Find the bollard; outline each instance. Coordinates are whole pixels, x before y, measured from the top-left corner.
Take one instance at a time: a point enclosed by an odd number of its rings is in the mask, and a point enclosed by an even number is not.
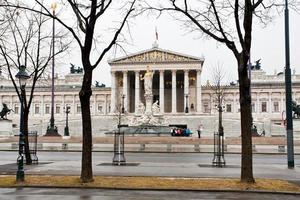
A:
[[[199,144],[195,144],[194,147],[194,151],[199,152],[200,152],[200,148]]]
[[[167,151],[170,152],[172,151],[172,144],[167,144]]]
[[[256,146],[254,145],[252,145],[252,151],[255,152],[256,152]]]
[[[227,145],[224,145],[224,152],[227,152]]]
[[[145,149],[145,144],[140,144],[140,151],[144,151]]]
[[[11,143],[11,149],[18,149],[19,148],[19,144],[17,143]]]
[[[285,152],[285,146],[283,145],[278,145],[278,152]]]
[[[67,150],[68,148],[68,144],[66,143],[62,143],[62,150]]]

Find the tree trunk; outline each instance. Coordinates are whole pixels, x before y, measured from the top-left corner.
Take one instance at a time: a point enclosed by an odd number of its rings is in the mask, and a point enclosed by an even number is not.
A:
[[[33,164],[32,163],[32,161],[31,157],[29,144],[28,131],[28,118],[29,112],[28,108],[24,109],[24,137],[25,143],[24,147],[25,151],[26,164],[29,165]]]
[[[85,65],[84,76],[81,91],[79,92],[79,96],[81,104],[82,118],[82,135],[83,139],[82,150],[82,156],[81,177],[81,181],[85,183],[87,182],[91,182],[93,181],[92,160],[92,130],[91,125],[90,104],[90,98],[92,94],[91,86],[92,76],[92,68],[93,67]]]
[[[238,71],[239,81],[240,101],[241,123],[241,136],[242,144],[241,167],[241,182],[254,183],[255,181],[253,175],[252,151],[252,141],[251,126],[252,120],[251,105],[250,82],[248,75],[248,68],[247,64],[249,57],[244,51],[238,56]]]

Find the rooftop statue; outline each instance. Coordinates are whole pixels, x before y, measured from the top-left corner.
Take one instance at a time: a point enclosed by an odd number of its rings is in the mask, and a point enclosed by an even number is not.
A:
[[[251,70],[260,70],[261,68],[261,62],[260,64],[261,59],[260,59],[256,61],[255,60],[255,65],[253,65],[251,66]]]
[[[100,85],[99,81],[95,81],[95,87],[105,87],[106,85],[102,83]]]
[[[70,73],[73,74],[79,74],[83,73],[83,68],[79,67],[76,68],[74,64],[70,63],[71,67],[70,68]]]

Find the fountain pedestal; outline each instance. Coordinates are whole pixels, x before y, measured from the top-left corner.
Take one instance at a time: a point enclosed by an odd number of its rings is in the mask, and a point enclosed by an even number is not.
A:
[[[154,95],[150,94],[145,93],[144,98],[145,96],[146,106],[145,111],[145,115],[150,116],[153,114],[152,111],[152,104],[153,96]]]

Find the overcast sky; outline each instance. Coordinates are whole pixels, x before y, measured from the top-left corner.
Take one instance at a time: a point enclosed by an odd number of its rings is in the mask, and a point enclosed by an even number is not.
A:
[[[151,48],[155,38],[155,27],[157,27],[159,38],[159,47],[165,49],[181,53],[205,58],[202,76],[202,84],[206,83],[206,79],[210,79],[211,72],[210,69],[219,63],[225,68],[228,75],[228,79],[233,80],[237,80],[237,65],[233,54],[225,46],[210,39],[197,37],[197,34],[187,34],[181,28],[180,24],[167,15],[163,15],[158,19],[155,17],[137,17],[132,24],[131,29],[132,40],[128,39],[132,44],[124,46],[128,53],[133,53]],[[251,59],[253,63],[256,59],[261,59],[262,67],[268,74],[274,74],[274,71],[281,72],[284,68],[285,63],[284,36],[284,15],[278,17],[264,29],[261,25],[254,25],[253,30],[253,41],[251,53]],[[291,58],[291,68],[296,69],[296,73],[300,73],[300,26],[299,15],[290,9],[290,36]],[[94,79],[109,86],[111,81],[110,70],[107,60],[116,56],[110,51],[99,66],[94,72]],[[79,66],[81,65],[80,57],[75,52],[70,55],[72,62]],[[67,66],[62,67],[58,71],[65,73],[69,70]],[[121,53],[117,57],[126,55]]]

